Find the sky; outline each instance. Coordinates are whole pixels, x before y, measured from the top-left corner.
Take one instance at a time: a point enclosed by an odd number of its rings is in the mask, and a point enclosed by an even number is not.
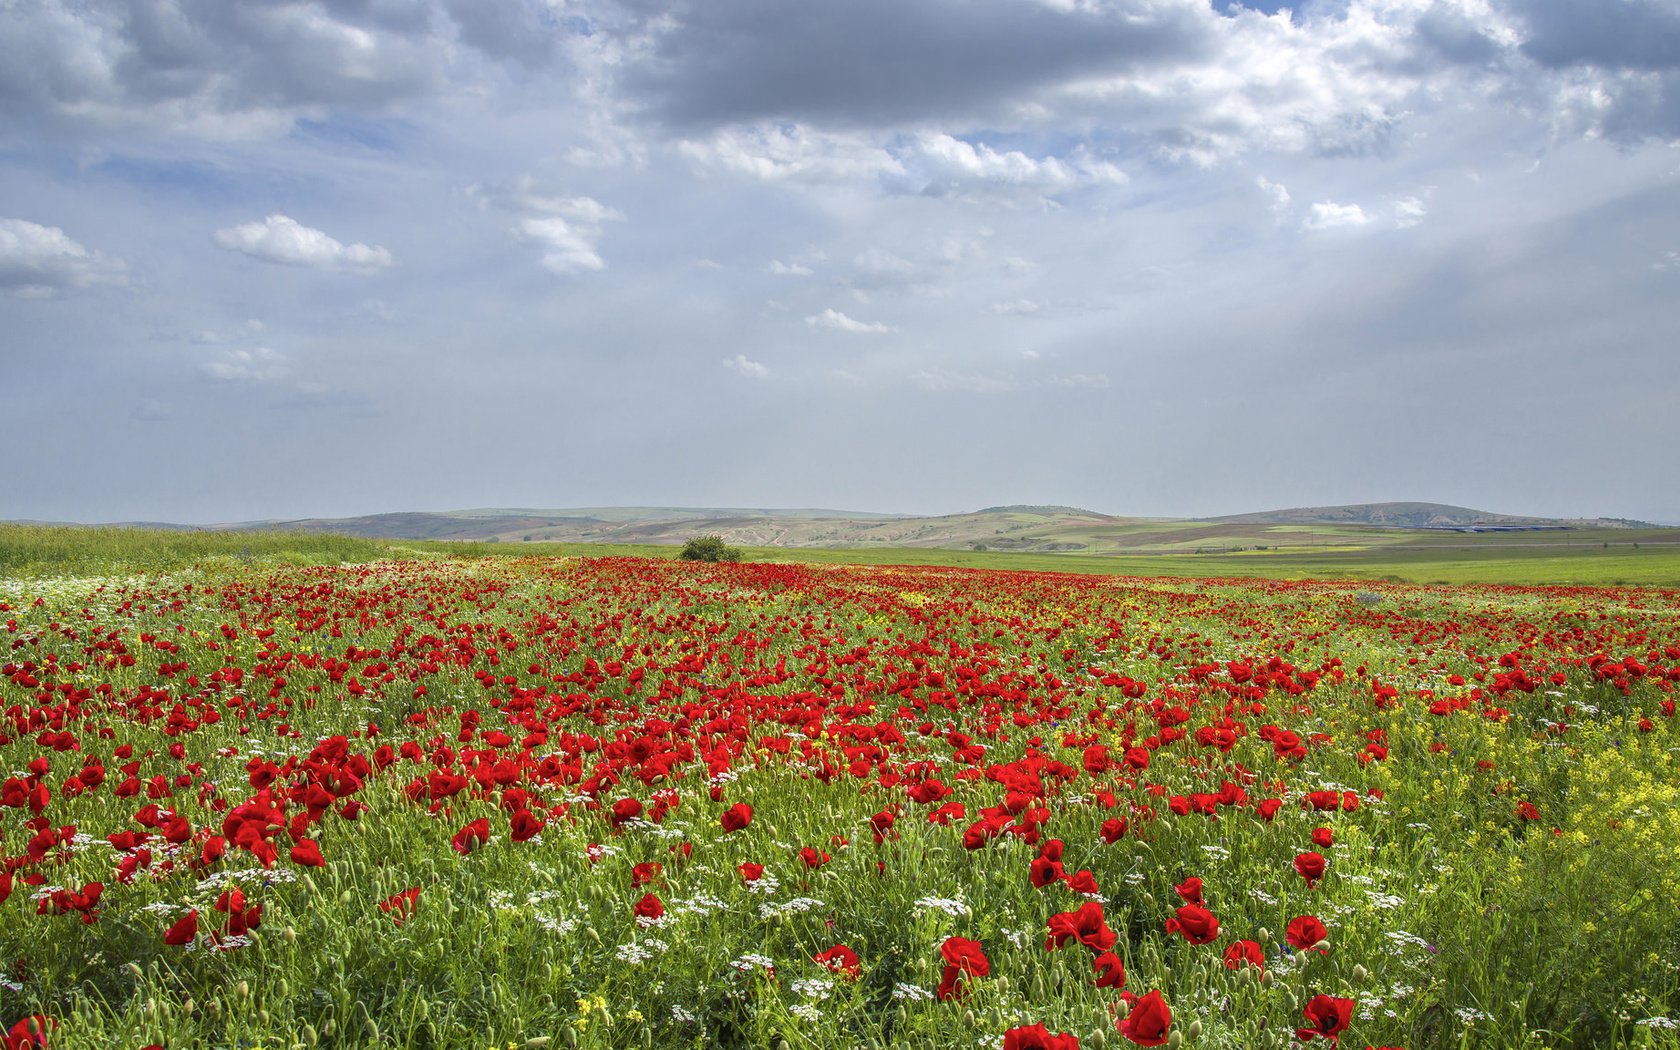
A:
[[[1065,503],[1119,515],[1199,516],[1308,505],[1423,499],[1506,513],[1680,521],[1680,0],[802,0],[0,0],[0,519],[214,522],[480,507],[684,506],[803,507],[938,514],[1009,503]]]

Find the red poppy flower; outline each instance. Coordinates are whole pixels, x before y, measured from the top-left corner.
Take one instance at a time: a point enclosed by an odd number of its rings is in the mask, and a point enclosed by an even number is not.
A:
[[[1238,970],[1247,964],[1264,970],[1264,951],[1257,942],[1250,940],[1239,940],[1228,946],[1223,956],[1224,964],[1228,969]]]
[[[37,1014],[22,1019],[15,1023],[7,1033],[4,1050],[26,1050],[30,1048],[47,1046],[47,1034],[57,1025],[54,1020],[44,1015]]]
[[[656,922],[664,916],[665,910],[661,901],[654,893],[648,893],[634,905],[633,910],[639,921],[645,920],[649,923]]]
[[[417,899],[421,891],[420,887],[411,887],[380,902],[379,907],[391,917],[395,925],[400,926],[413,912],[417,903]]]
[[[1174,887],[1175,893],[1188,903],[1199,905],[1203,904],[1203,880],[1198,877],[1190,877]]]
[[[510,837],[515,842],[526,842],[542,832],[546,825],[546,821],[529,810],[522,807],[510,816]]]
[[[1333,1045],[1339,1043],[1339,1035],[1350,1025],[1354,1004],[1354,999],[1337,997],[1321,994],[1313,997],[1303,1008],[1303,1014],[1309,1024],[1296,1030],[1297,1037],[1309,1041],[1316,1037],[1328,1039]]]
[[[1326,867],[1325,857],[1316,852],[1306,852],[1297,855],[1294,859],[1294,867],[1297,872],[1306,882],[1309,889],[1315,888],[1319,880],[1323,877]]]
[[[850,979],[857,979],[860,974],[860,961],[855,952],[844,944],[835,946],[812,957],[814,962]]]
[[[1104,951],[1093,958],[1093,968],[1097,975],[1094,985],[1099,988],[1123,987],[1126,981],[1126,973],[1121,959],[1112,951]]]
[[[646,862],[634,866],[632,870],[632,887],[638,887],[656,882],[660,877],[663,866],[656,862]]]
[[[1312,842],[1320,849],[1329,849],[1333,843],[1333,830],[1329,827],[1320,826],[1314,829],[1312,833]]]
[[[1125,1018],[1120,1022],[1119,1029],[1123,1036],[1139,1046],[1159,1046],[1168,1042],[1168,1033],[1171,1023],[1171,1011],[1158,990],[1152,990],[1133,1003]]]
[[[803,847],[800,851],[800,858],[807,868],[812,869],[819,868],[831,860],[831,855],[826,852],[819,851],[811,847]]]
[[[452,847],[456,852],[466,855],[488,843],[489,827],[487,818],[477,818],[464,826],[452,837]]]
[[[978,977],[989,976],[990,964],[980,942],[958,936],[954,936],[947,939],[941,947],[941,954],[948,965],[956,967],[966,974]]]
[[[720,823],[725,833],[735,832],[746,828],[750,823],[753,813],[752,807],[744,803],[738,803],[723,812],[720,818]]]
[[[1118,936],[1106,925],[1102,903],[1092,901],[1085,904],[1075,911],[1060,913],[1050,916],[1047,921],[1049,933],[1045,946],[1047,951],[1052,951],[1075,939],[1095,952],[1109,951],[1113,946]]]
[[[1289,944],[1302,951],[1313,950],[1318,943],[1327,939],[1330,932],[1316,916],[1302,915],[1291,920],[1286,930],[1286,938]]]
[[[737,869],[743,881],[747,883],[755,882],[762,877],[764,870],[763,865],[750,862],[742,862]]]
[[[1051,1035],[1041,1022],[1033,1025],[1013,1028],[1003,1034],[1002,1050],[1079,1050],[1079,1042],[1076,1036],[1066,1033]]]
[[[313,840],[305,838],[297,841],[290,850],[290,859],[295,864],[306,867],[325,867],[325,862],[317,843]]]
[[[1059,861],[1040,856],[1032,861],[1029,867],[1029,879],[1032,885],[1038,888],[1043,888],[1062,880],[1065,876],[1062,866]]]
[[[194,909],[170,926],[164,936],[164,944],[171,946],[182,946],[192,943],[196,937],[198,930],[198,912]]]
[[[1186,904],[1177,909],[1176,916],[1167,920],[1165,924],[1167,932],[1176,932],[1182,934],[1187,941],[1194,945],[1208,944],[1217,939],[1219,930],[1219,921],[1208,909],[1196,904]]]

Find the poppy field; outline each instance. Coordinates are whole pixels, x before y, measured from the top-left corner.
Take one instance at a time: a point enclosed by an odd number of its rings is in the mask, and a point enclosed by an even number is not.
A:
[[[504,558],[289,567],[213,566],[140,576],[0,580],[0,1031],[7,1047],[586,1047],[1391,1047],[1680,1047],[1680,591],[1157,579],[919,567],[695,564],[634,558]]]

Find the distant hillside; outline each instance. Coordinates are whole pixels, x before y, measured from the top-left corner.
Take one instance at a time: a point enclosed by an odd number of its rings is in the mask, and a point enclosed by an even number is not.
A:
[[[1285,509],[1208,518],[1200,520],[1223,524],[1296,525],[1314,524],[1333,525],[1357,525],[1408,529],[1463,528],[1475,526],[1537,527],[1650,528],[1649,524],[1619,519],[1560,519],[1509,515],[1444,504],[1416,502],[1387,502],[1381,503]]]

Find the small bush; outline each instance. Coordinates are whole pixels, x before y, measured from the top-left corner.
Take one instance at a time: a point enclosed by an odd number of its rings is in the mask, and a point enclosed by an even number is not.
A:
[[[726,545],[720,535],[708,535],[691,538],[684,546],[679,556],[681,560],[712,562],[739,562],[742,556],[740,550]]]

